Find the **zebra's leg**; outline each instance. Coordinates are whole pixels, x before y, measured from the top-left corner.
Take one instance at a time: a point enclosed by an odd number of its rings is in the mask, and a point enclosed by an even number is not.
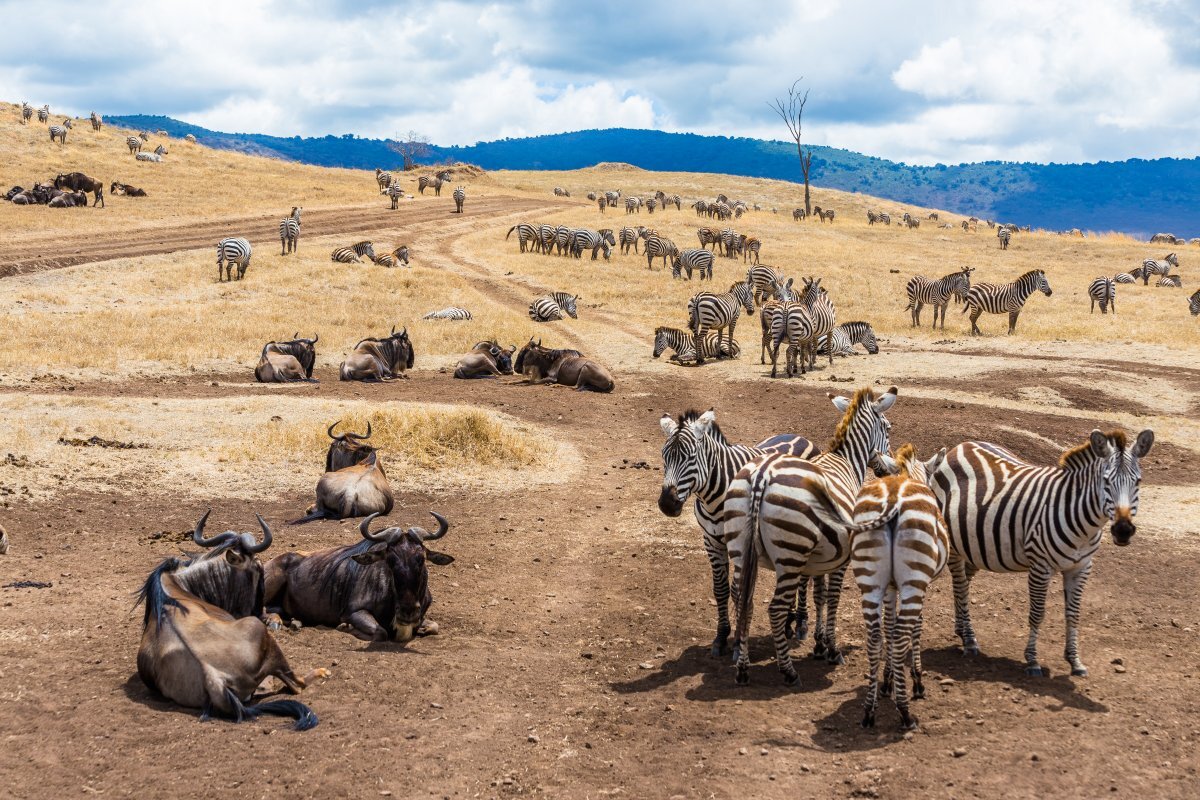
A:
[[[728,652],[729,648],[728,640],[731,632],[728,608],[730,592],[728,552],[722,538],[705,531],[703,535],[705,551],[710,563],[712,574],[713,596],[717,606],[717,632],[711,646],[711,654],[716,657]]]
[[[1015,330],[1016,325],[1020,310],[1010,311],[1009,316],[1009,327],[1008,334],[1011,335]]]
[[[911,304],[911,314],[912,320],[911,327],[920,327],[920,320],[919,320],[922,304],[914,300]]]
[[[884,602],[884,592],[878,587],[872,587],[862,593],[862,612],[866,629],[866,647],[868,659],[868,685],[864,716],[861,725],[865,728],[874,727],[879,693],[878,675],[883,646],[880,615],[881,607]]]
[[[827,578],[826,646],[827,646],[826,659],[828,663],[838,665],[845,664],[845,659],[838,646],[837,635],[837,616],[841,593],[844,583],[844,576],[848,567],[848,562],[838,569],[830,573]]]
[[[894,587],[889,583],[884,593],[883,600],[883,612],[884,616],[883,631],[884,640],[883,645],[886,659],[883,668],[883,674],[880,692],[885,697],[892,695],[894,683],[893,664],[893,651],[896,625],[897,595]]]
[[[922,676],[923,674],[921,654],[921,639],[923,624],[923,615],[919,612],[913,622],[911,640],[911,673],[913,681],[913,686],[911,696],[913,700],[924,699],[925,695]],[[922,592],[921,601],[921,607],[918,611],[923,611],[924,593]]]
[[[1084,678],[1089,672],[1078,656],[1078,624],[1083,591],[1091,571],[1092,563],[1090,559],[1072,572],[1063,574],[1063,582],[1066,628],[1066,643],[1064,656],[1071,666],[1071,675]]]
[[[1035,563],[1031,568],[1029,574],[1029,635],[1024,655],[1026,662],[1026,675],[1048,678],[1049,671],[1037,661],[1037,643],[1040,626],[1044,618],[1046,593],[1053,573],[1052,568],[1045,564]]]
[[[825,620],[826,616],[826,576],[820,575],[812,577],[814,617],[813,624],[813,638],[814,648],[811,655],[815,659],[825,658],[826,646]]]
[[[703,325],[698,324],[694,334],[694,347],[696,355],[695,364],[698,366],[703,365],[704,361],[702,348],[704,336],[707,332]],[[719,333],[718,335],[718,345],[719,343]]]
[[[982,335],[982,330],[978,327],[977,322],[982,312],[982,307],[981,306],[972,309],[970,317],[972,328],[971,335]]]
[[[777,580],[774,594],[768,607],[768,611],[776,653],[778,667],[784,678],[784,683],[790,686],[798,683],[799,678],[790,655],[789,641],[785,631],[787,615],[792,606],[799,574],[789,574],[777,568]]]
[[[921,596],[917,594],[915,609],[910,605],[905,607],[913,598],[897,598],[899,606],[896,611],[894,627],[889,631],[889,639],[890,657],[894,689],[894,701],[901,717],[901,730],[910,730],[917,727],[917,719],[910,715],[905,671],[911,650],[912,644],[914,617],[919,617],[921,606]]]
[[[807,597],[810,578],[801,574],[798,585],[796,603],[789,615],[787,625],[787,630],[789,637],[801,641],[807,637],[808,631],[808,616]]]
[[[948,564],[952,577],[955,611],[955,633],[961,640],[964,655],[978,655],[980,651],[977,639],[970,620],[969,607],[969,589],[971,580],[977,571],[976,567],[959,558],[952,556]]]

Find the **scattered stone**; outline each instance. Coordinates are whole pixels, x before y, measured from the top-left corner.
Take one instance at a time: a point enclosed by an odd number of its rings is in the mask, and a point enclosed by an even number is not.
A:
[[[960,758],[967,755],[967,749],[963,747],[957,747],[952,752],[952,756],[956,758]]]
[[[748,751],[746,747],[742,747],[738,750],[739,755],[747,755]]]
[[[1111,664],[1116,665],[1122,665],[1123,663],[1123,659],[1119,657],[1112,659]]]
[[[654,668],[654,664],[651,662],[643,662],[638,664],[638,667],[643,670],[650,670]]]
[[[1036,753],[1032,753],[1030,756],[1030,760],[1034,762],[1036,762],[1040,761],[1040,756]]]
[[[436,709],[443,709],[443,705],[439,703],[435,702],[431,702],[429,707]]]
[[[903,734],[903,739],[906,741],[912,741],[914,737],[913,731],[908,731]]]
[[[527,737],[527,742],[534,744],[538,744],[540,742],[540,738],[534,734],[529,734]]]
[[[1127,672],[1127,668],[1122,665],[1116,665],[1114,668],[1114,672],[1121,674]]]
[[[762,756],[766,756],[769,754],[769,750],[766,748],[761,748],[760,751],[760,755]]]
[[[939,681],[939,685],[944,686],[948,686],[953,685],[957,682],[952,678],[944,678]]]

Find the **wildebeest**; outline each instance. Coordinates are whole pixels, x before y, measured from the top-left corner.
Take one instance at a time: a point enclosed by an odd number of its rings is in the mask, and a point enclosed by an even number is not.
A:
[[[515,344],[506,350],[493,340],[478,342],[467,355],[460,359],[456,366],[454,377],[458,379],[497,377],[513,373],[512,357],[516,350]]]
[[[387,514],[393,509],[394,497],[380,461],[379,452],[373,451],[360,463],[324,474],[318,482],[316,490],[316,503],[310,507],[304,517],[294,520],[290,524],[302,524],[320,519],[343,519],[366,516],[378,513]]]
[[[10,201],[16,196],[25,192],[24,188],[19,186],[15,185],[5,194],[5,200]]]
[[[387,337],[382,339],[372,337],[364,339],[357,343],[353,351],[342,364],[339,372],[340,380],[380,381],[397,377],[408,378],[404,371],[414,366],[415,354],[406,328],[397,334],[393,326],[391,334]]]
[[[113,181],[110,187],[110,194],[117,195],[123,195],[131,197],[146,197],[147,193],[143,189],[129,185]]]
[[[577,390],[589,390],[606,393],[614,390],[615,382],[608,370],[575,350],[557,350],[541,347],[540,339],[536,344],[532,338],[518,354],[513,369],[526,376],[530,384],[556,384],[573,387]]]
[[[335,472],[344,468],[359,464],[375,451],[374,446],[362,443],[372,435],[372,428],[369,420],[365,435],[349,432],[335,436],[333,432],[341,420],[330,425],[327,430],[327,434],[331,440],[326,460],[326,472]]]
[[[440,566],[452,563],[453,557],[427,548],[426,542],[442,538],[449,528],[448,520],[435,512],[431,512],[440,525],[433,533],[419,527],[391,527],[372,533],[369,528],[375,514],[362,521],[359,527],[363,542],[306,554],[291,552],[275,557],[266,566],[266,607],[305,624],[335,627],[344,624],[354,636],[365,641],[410,641],[416,635],[435,632],[435,626],[425,624],[425,616],[432,602],[428,584],[427,561]]]
[[[9,547],[9,541],[7,533],[2,524],[0,526],[0,555],[3,555],[7,554]]]
[[[70,208],[77,207],[86,208],[88,205],[87,195],[82,192],[61,192],[60,193],[51,199],[47,205],[52,208]]]
[[[61,190],[70,189],[78,192],[93,193],[94,197],[93,205],[104,206],[104,194],[102,181],[93,178],[81,172],[73,172],[68,174],[58,174],[54,181],[54,187]]]
[[[255,373],[256,380],[262,383],[312,381],[312,372],[315,361],[315,345],[319,339],[319,334],[310,339],[298,338],[298,331],[290,341],[279,342],[271,341],[264,346]]]

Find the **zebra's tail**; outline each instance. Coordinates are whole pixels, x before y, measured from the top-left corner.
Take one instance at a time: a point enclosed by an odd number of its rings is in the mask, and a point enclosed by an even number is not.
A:
[[[753,608],[753,601],[761,549],[761,534],[760,523],[762,499],[765,492],[766,470],[760,469],[755,471],[751,490],[750,503],[745,523],[749,532],[749,537],[742,555],[741,579],[738,587],[736,627],[734,633],[735,647],[742,647],[744,639],[748,648],[748,634]]]
[[[816,479],[819,490],[813,493],[818,497],[818,502],[810,507],[822,521],[832,527],[843,529],[847,535],[853,535],[881,527],[889,522],[898,514],[900,507],[898,503],[890,504],[883,512],[864,522],[856,523],[850,514],[830,496],[826,479],[823,475]]]
[[[699,317],[699,302],[689,303],[689,327],[693,334],[698,333]]]
[[[515,226],[511,227],[505,237],[506,241],[508,240],[511,235],[511,233],[515,231],[516,227],[518,227],[517,225],[513,225]]]

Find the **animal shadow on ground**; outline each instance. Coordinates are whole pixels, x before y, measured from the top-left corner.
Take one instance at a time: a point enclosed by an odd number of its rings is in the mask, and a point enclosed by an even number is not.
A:
[[[157,713],[169,713],[184,717],[199,718],[201,710],[188,708],[179,705],[163,697],[145,685],[136,671],[128,677],[121,687],[127,698]]]

